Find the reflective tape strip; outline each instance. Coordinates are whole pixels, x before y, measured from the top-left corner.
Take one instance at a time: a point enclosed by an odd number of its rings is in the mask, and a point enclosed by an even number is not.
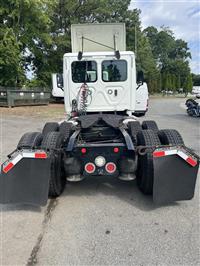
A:
[[[166,151],[158,150],[159,151],[154,151],[153,156],[156,157],[163,157],[164,156],[177,154],[177,150],[170,150]]]
[[[38,159],[40,158],[43,159],[47,158],[47,154],[44,152],[37,152],[39,153],[35,153],[35,158],[39,158]]]
[[[170,155],[177,155],[183,159],[189,164],[194,167],[197,165],[197,160],[196,160],[189,156],[187,154],[180,150],[165,150],[167,151],[161,150],[155,150],[153,153],[153,157],[162,157]]]
[[[35,153],[27,153],[23,152],[22,154],[23,158],[35,158]]]
[[[187,160],[188,156],[184,153],[182,151],[178,151],[177,154],[178,155],[182,158],[182,159]]]
[[[20,154],[19,154],[10,162],[14,163],[12,164],[15,165],[24,157]]]
[[[165,151],[165,155],[172,155],[177,154],[177,150],[167,150],[169,151]]]
[[[161,157],[165,156],[165,151],[154,151],[153,154],[154,157]]]
[[[181,151],[178,151],[177,154],[178,155],[183,159],[189,164],[194,167],[197,165],[197,161],[195,160],[191,157],[190,157],[186,154]]]
[[[47,154],[44,152],[29,153],[23,152],[22,154],[23,158],[38,158],[39,160],[39,158],[43,159],[47,158]]]
[[[15,165],[11,162],[9,163],[3,168],[3,172],[6,173],[8,173],[14,166]]]
[[[48,158],[47,157],[47,153],[45,152],[23,152],[19,154],[17,154],[17,156],[10,161],[9,160],[5,167],[3,167],[3,171],[4,173],[8,173],[21,159],[26,158],[44,159]]]
[[[3,168],[3,172],[7,173],[9,171],[23,158],[21,154],[18,154],[16,157]]]
[[[196,162],[193,158],[189,157],[188,157],[186,161],[192,166],[195,167],[197,164],[197,160]]]

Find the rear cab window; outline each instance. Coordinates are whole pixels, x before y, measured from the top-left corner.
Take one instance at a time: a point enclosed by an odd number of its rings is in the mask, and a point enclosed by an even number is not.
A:
[[[72,81],[75,83],[83,83],[88,82],[86,83],[96,82],[97,80],[97,63],[94,61],[73,61],[71,65]]]
[[[125,60],[106,60],[102,62],[102,80],[105,82],[115,82],[126,81],[127,79],[127,61]]]

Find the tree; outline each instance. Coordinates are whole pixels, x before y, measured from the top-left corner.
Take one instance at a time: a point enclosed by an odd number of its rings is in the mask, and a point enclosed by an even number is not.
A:
[[[195,86],[200,86],[200,74],[196,74],[192,73],[192,78],[194,87]]]
[[[51,73],[56,72],[62,72],[63,62],[63,54],[71,51],[71,24],[76,23],[125,22],[126,26],[126,36],[127,50],[135,51],[137,70],[144,72],[145,80],[148,84],[150,92],[155,92],[164,87],[169,87],[174,88],[174,77],[167,77],[167,75],[175,75],[180,77],[180,81],[183,85],[186,76],[190,73],[189,64],[187,60],[190,56],[189,50],[185,41],[180,39],[176,40],[171,30],[167,27],[163,27],[159,30],[154,27],[149,27],[143,31],[141,30],[140,13],[138,9],[129,10],[130,0],[42,0],[0,0],[0,21],[1,25],[0,32],[0,69],[2,74],[0,78],[1,85],[8,86],[20,86],[25,83],[29,86],[49,86],[51,83]],[[33,81],[26,81],[26,72],[33,72]]]
[[[173,74],[171,76],[171,88],[173,92],[174,93],[175,93],[176,87],[176,76],[177,75]]]
[[[34,60],[37,53],[40,53],[43,58],[44,56],[44,47],[46,43],[50,45],[51,38],[48,32],[50,21],[46,13],[47,4],[48,0],[6,0],[8,1],[0,0],[0,22],[1,26],[0,31],[1,42],[0,49],[0,64],[1,72],[5,74],[1,76],[1,85],[8,86],[21,86],[25,80],[25,73],[32,64],[34,70]]]
[[[183,84],[183,88],[185,95],[185,97],[187,97],[188,93],[192,91],[193,84],[192,81],[192,77],[190,73],[189,75],[187,75]]]
[[[181,84],[180,75],[179,75],[177,76],[176,77],[176,88],[178,91],[181,87]]]
[[[1,28],[0,32],[1,36],[0,40],[0,69],[1,73],[0,80],[0,85],[3,86],[9,86],[7,87],[17,86],[17,85],[20,81],[25,79],[24,70],[23,72],[22,57],[20,51],[20,47],[19,43],[16,42],[16,39],[13,30],[8,28]]]
[[[144,35],[148,38],[151,45],[151,49],[153,54],[153,56],[156,61],[158,70],[162,73],[162,78],[163,82],[162,87],[163,90],[169,89],[174,91],[178,87],[180,88],[184,81],[186,76],[190,74],[190,71],[188,59],[192,57],[191,56],[187,43],[181,39],[176,40],[173,33],[170,29],[162,26],[160,32],[154,27],[149,27],[144,30]],[[178,76],[178,81],[177,79]]]

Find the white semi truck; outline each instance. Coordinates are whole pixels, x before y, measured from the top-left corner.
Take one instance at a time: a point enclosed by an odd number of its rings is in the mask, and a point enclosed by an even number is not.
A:
[[[143,85],[143,74],[136,75],[135,56],[133,52],[126,51],[125,24],[85,24],[81,25],[72,25],[72,53],[63,54],[63,77],[58,75],[57,87],[64,88],[65,109],[68,115],[62,123],[51,122],[46,124],[41,132],[28,132],[22,136],[15,151],[10,154],[7,161],[2,164],[0,179],[0,203],[7,203],[23,202],[32,204],[45,205],[48,197],[58,197],[65,188],[66,182],[73,182],[96,176],[106,176],[129,181],[136,179],[139,188],[143,193],[152,195],[155,202],[160,203],[191,199],[194,193],[199,163],[199,158],[192,150],[185,146],[181,136],[175,129],[159,129],[155,121],[145,121],[141,124],[134,115],[136,104],[136,90]]]

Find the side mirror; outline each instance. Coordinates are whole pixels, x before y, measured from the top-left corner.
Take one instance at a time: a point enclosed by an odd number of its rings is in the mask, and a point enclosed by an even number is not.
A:
[[[61,74],[56,74],[57,86],[59,88],[63,88],[63,75]]]
[[[137,82],[138,84],[141,83],[143,84],[144,80],[144,75],[143,71],[138,71],[137,74]]]

